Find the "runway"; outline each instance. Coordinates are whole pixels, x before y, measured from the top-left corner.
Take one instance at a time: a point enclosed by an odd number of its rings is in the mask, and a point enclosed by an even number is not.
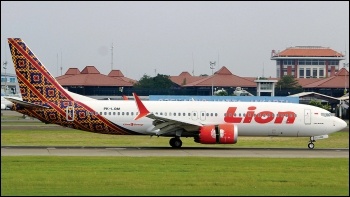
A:
[[[276,158],[349,158],[349,149],[312,149],[314,150],[306,149],[278,148],[201,148],[194,147],[186,148],[174,149],[170,147],[74,147],[62,146],[58,147],[34,146],[1,146],[1,156],[115,156],[138,157],[184,157],[253,157]]]

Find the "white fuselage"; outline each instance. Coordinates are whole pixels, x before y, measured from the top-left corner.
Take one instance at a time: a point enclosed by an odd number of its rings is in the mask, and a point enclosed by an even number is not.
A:
[[[308,105],[291,103],[255,102],[221,102],[199,101],[143,101],[143,103],[149,111],[157,116],[181,122],[190,123],[195,123],[201,125],[216,125],[228,123],[238,125],[238,136],[288,136],[295,137],[324,135],[338,131],[346,126],[345,121],[331,115],[329,111],[316,107]],[[154,135],[159,131],[154,130],[153,120],[147,117],[136,120],[134,120],[138,113],[138,108],[134,101],[97,100],[93,101],[79,101],[89,106],[96,112],[118,125],[141,134]],[[292,113],[294,116],[290,117]]]

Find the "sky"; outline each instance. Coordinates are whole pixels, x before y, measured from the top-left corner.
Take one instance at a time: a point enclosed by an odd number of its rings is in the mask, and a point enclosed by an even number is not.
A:
[[[1,63],[8,61],[6,73],[14,73],[13,65],[6,38],[22,38],[36,56],[47,68],[54,77],[64,75],[68,68],[77,68],[81,71],[87,66],[95,66],[101,74],[107,75],[112,70],[120,70],[126,77],[137,80],[146,75],[152,77],[158,74],[177,76],[185,71],[196,76],[203,74],[211,74],[225,65],[233,74],[243,77],[276,77],[276,62],[270,59],[272,50],[282,51],[289,47],[300,46],[317,46],[328,47],[347,56],[345,60],[341,61],[341,65],[349,61],[349,1],[315,1],[311,2],[269,1],[258,2],[252,1],[145,1],[88,1],[84,2],[76,1],[46,1],[25,2],[15,1],[1,1]],[[215,67],[211,69],[210,62],[215,62]],[[1,72],[6,72],[2,64]]]

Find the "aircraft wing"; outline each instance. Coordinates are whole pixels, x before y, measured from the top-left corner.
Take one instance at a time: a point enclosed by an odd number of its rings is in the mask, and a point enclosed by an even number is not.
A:
[[[137,117],[135,117],[135,120],[139,119],[143,117],[147,117],[154,120],[153,123],[156,126],[150,131],[155,131],[159,129],[160,130],[156,133],[159,135],[176,130],[177,129],[184,129],[188,131],[195,130],[199,131],[198,130],[199,127],[204,126],[198,122],[189,120],[180,120],[175,117],[171,118],[160,116],[154,114],[149,112],[142,102],[134,92],[134,95],[135,101],[139,110],[139,113]]]
[[[194,121],[188,121],[178,120],[175,118],[170,119],[164,117],[158,116],[152,113],[149,114],[145,116],[154,120],[154,122],[153,122],[155,126],[152,130],[152,131],[161,130],[157,133],[159,134],[163,134],[171,131],[177,128],[181,128],[187,130],[198,130],[199,127],[204,125]]]
[[[6,99],[13,103],[18,104],[24,107],[31,108],[51,108],[47,106],[46,106],[33,103],[30,103],[16,98],[10,97],[5,97],[5,99]]]

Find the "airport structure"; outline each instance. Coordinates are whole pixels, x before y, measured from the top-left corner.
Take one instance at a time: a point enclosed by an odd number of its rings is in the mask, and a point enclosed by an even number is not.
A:
[[[331,49],[326,47],[316,46],[298,46],[294,47],[290,47],[280,52],[276,52],[275,50],[272,50],[271,59],[276,61],[276,77],[279,78],[283,77],[285,75],[291,75],[297,78],[325,78],[334,76],[338,72],[340,65],[340,61],[345,59],[344,55]]]
[[[293,92],[289,90],[282,90],[276,86],[276,82],[284,75],[293,75],[302,87],[304,92],[314,92],[336,98],[340,97],[347,93],[349,88],[349,71],[345,68],[348,63],[341,68],[340,61],[345,59],[344,55],[328,48],[322,47],[290,47],[281,52],[277,52],[273,50],[271,60],[276,60],[276,65],[277,77],[241,77],[234,74],[225,66],[223,66],[211,75],[192,76],[189,72],[185,71],[181,72],[178,76],[168,76],[173,83],[173,87],[165,90],[161,89],[154,90],[136,89],[132,86],[138,81],[124,76],[120,70],[113,70],[107,75],[100,73],[95,66],[87,66],[81,71],[77,68],[68,68],[65,74],[55,78],[64,88],[72,92],[100,99],[107,97],[111,99],[122,99],[122,95],[130,96],[135,91],[142,97],[150,95],[185,95],[212,96],[214,92],[225,90],[229,95],[242,96],[235,93],[240,92],[246,92],[246,95],[265,96],[286,96],[296,94],[301,92]],[[19,93],[19,89],[16,76],[5,71],[1,75],[1,85],[2,93],[7,95]],[[339,102],[333,99],[326,102]]]
[[[8,73],[4,72],[6,73],[1,73],[1,93],[5,95],[13,95],[19,93],[19,87],[16,75],[14,74]]]

